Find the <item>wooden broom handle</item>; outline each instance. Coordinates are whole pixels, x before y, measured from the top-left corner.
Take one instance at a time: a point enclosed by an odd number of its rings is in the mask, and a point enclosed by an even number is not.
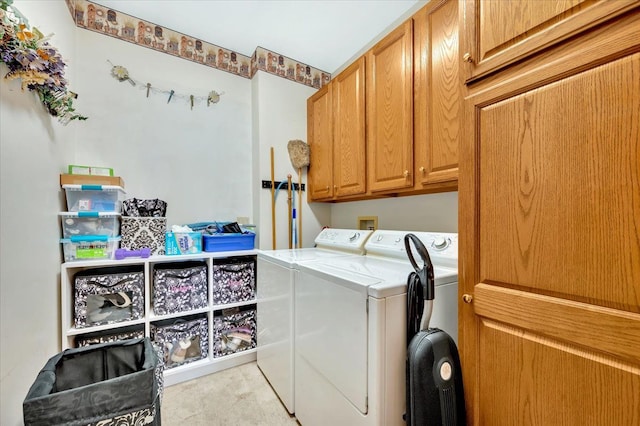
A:
[[[292,193],[292,175],[288,173],[287,177],[288,181],[288,186],[287,190],[288,194],[288,223],[289,227],[288,232],[288,237],[289,249],[292,249]]]
[[[274,148],[272,147],[270,148],[271,184],[271,206],[272,228],[272,247],[274,251],[276,248],[276,228],[275,205],[275,198],[274,196],[275,192],[274,169]]]
[[[303,248],[302,241],[302,198],[301,194],[302,176],[302,169],[300,166],[298,169],[298,212],[297,210],[298,226],[297,228],[298,232],[298,248]]]

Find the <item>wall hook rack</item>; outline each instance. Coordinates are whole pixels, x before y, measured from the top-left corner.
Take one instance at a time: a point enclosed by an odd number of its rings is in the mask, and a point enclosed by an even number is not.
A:
[[[285,182],[276,181],[274,183],[274,187],[277,189],[279,186],[281,190],[288,190],[288,182],[284,181]],[[271,181],[269,180],[262,180],[262,188],[265,189],[271,189]],[[298,191],[297,190],[299,189],[300,185],[297,183],[292,183],[292,190]],[[301,191],[305,191],[305,184],[301,184]],[[282,186],[279,185],[282,183]]]

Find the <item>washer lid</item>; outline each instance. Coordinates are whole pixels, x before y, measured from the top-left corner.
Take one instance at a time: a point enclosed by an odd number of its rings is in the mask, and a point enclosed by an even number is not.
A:
[[[368,289],[370,286],[382,283],[382,279],[335,267],[328,263],[320,262],[310,262],[301,264],[299,268],[302,273],[306,273],[345,287],[360,293],[366,298],[368,294]],[[300,279],[303,279],[301,274]]]
[[[377,280],[377,284],[371,284],[367,293],[373,297],[380,298],[406,293],[408,276],[415,270],[408,261],[365,256],[350,256],[331,259],[327,261],[309,262],[304,265],[305,270],[314,270],[320,274],[331,269],[331,276],[342,274],[351,276],[355,274]],[[434,269],[435,285],[437,286],[458,281],[457,269],[441,267],[436,265]],[[360,280],[366,281],[365,277]]]
[[[294,268],[298,263],[303,262],[327,259],[336,257],[355,256],[355,254],[341,251],[328,250],[316,248],[305,248],[301,249],[291,249],[269,250],[262,250],[258,251],[258,259],[268,260],[285,267]]]

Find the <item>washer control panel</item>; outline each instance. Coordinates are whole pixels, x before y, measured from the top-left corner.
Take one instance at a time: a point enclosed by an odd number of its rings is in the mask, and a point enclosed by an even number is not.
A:
[[[376,230],[365,245],[366,255],[374,255],[398,258],[407,259],[407,255],[404,242],[405,235],[410,233],[416,235],[428,250],[430,257],[448,259],[457,262],[458,252],[458,233],[452,233],[414,232],[406,231],[392,231]]]
[[[343,250],[353,252],[364,253],[364,244],[374,231],[368,230],[340,229],[334,228],[325,228],[318,235],[315,240],[316,246],[319,248],[325,248],[333,250]]]

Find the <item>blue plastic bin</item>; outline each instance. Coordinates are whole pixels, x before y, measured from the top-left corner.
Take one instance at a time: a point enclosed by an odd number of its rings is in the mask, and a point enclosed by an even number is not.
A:
[[[242,250],[250,250],[254,248],[255,234],[253,233],[247,232],[242,234],[236,233],[224,233],[208,235],[206,234],[203,235],[203,244],[205,252],[235,251]]]

